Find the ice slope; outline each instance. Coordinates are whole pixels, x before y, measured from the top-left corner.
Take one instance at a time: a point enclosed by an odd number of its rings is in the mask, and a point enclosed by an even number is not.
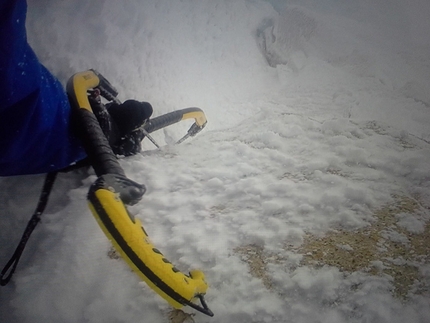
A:
[[[393,295],[393,277],[386,274],[374,275],[361,271],[346,273],[333,266],[314,267],[301,264],[302,254],[294,250],[302,245],[307,233],[322,237],[334,230],[361,230],[375,222],[374,210],[393,202],[395,195],[419,197],[421,206],[417,212],[398,216],[397,222],[410,233],[423,233],[429,220],[430,97],[428,91],[430,70],[428,24],[425,18],[430,9],[425,1],[415,1],[407,6],[400,2],[364,1],[359,4],[344,4],[339,1],[200,1],[29,1],[28,38],[42,60],[64,83],[73,72],[95,67],[118,87],[121,99],[134,98],[150,101],[158,114],[189,106],[200,106],[206,113],[209,121],[206,129],[194,139],[179,146],[169,146],[157,151],[146,141],[142,155],[120,160],[130,178],[146,185],[148,190],[143,200],[131,209],[143,222],[155,245],[183,271],[201,267],[211,286],[206,298],[216,317],[193,316],[196,322],[425,322],[430,315],[428,297],[430,270],[428,259],[414,265],[425,288],[404,300]],[[0,322],[168,322],[168,306],[133,274],[122,261],[108,257],[110,246],[86,206],[85,194],[96,177],[89,171],[60,175],[42,222],[33,234],[12,283],[0,290]],[[0,178],[1,264],[8,260],[37,201],[43,176]],[[180,136],[187,126],[180,125],[154,135],[162,145]],[[259,277],[251,274],[248,260],[261,252],[268,256]],[[245,256],[239,250],[249,248]]]

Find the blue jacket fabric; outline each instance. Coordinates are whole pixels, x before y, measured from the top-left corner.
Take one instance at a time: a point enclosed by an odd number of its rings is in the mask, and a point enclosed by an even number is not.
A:
[[[0,0],[0,176],[5,176],[44,173],[59,170],[86,157],[85,153],[79,141],[71,130],[70,119],[71,108],[65,92],[61,84],[39,61],[27,42],[25,23],[27,4],[25,0]]]

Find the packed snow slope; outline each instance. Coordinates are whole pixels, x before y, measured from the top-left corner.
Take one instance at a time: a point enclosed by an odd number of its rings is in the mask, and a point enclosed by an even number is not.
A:
[[[430,107],[430,3],[425,0],[401,1],[367,0],[356,3],[335,0],[315,1],[202,0],[96,1],[29,1],[27,25],[29,41],[44,64],[64,83],[72,73],[95,67],[120,90],[120,100],[131,98],[152,102],[156,115],[195,105],[205,110],[209,124],[196,138],[177,146],[170,143],[184,134],[189,125],[178,124],[153,135],[164,148],[157,150],[145,140],[143,153],[120,161],[128,176],[149,189],[141,202],[129,209],[142,221],[154,244],[182,271],[198,268],[204,271],[210,286],[206,299],[216,317],[210,318],[186,308],[185,322],[415,322],[428,322],[430,274],[429,241]],[[87,207],[86,192],[96,176],[89,170],[60,174],[42,221],[34,232],[11,284],[0,289],[0,322],[71,322],[183,322],[169,319],[169,306],[133,274],[122,260],[112,257],[109,244]],[[44,175],[0,178],[0,263],[7,263],[36,205]],[[345,259],[363,261],[363,265],[346,266]],[[344,254],[336,263],[330,260]]]

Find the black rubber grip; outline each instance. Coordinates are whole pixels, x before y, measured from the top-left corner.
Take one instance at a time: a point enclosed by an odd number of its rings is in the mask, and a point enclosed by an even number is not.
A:
[[[78,129],[78,132],[85,150],[96,173],[99,177],[106,174],[117,174],[125,176],[125,174],[110,146],[108,141],[103,132],[95,115],[87,109],[80,108],[75,111],[77,120],[76,121],[76,125]]]
[[[177,110],[179,111],[174,111],[158,117],[151,119],[144,125],[144,129],[149,133],[153,132],[178,122],[182,119],[183,114],[183,110]]]

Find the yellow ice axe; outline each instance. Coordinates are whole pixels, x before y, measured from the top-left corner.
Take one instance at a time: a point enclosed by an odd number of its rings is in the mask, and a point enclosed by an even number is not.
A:
[[[101,228],[122,257],[138,276],[170,304],[175,308],[180,308],[187,305],[209,316],[213,316],[204,299],[208,287],[203,272],[195,270],[186,275],[180,271],[156,248],[152,244],[140,221],[129,213],[125,205],[131,205],[137,203],[142,197],[146,190],[144,186],[127,178],[108,142],[91,108],[87,94],[88,90],[98,88],[103,96],[114,101],[117,94],[115,89],[101,74],[94,70],[88,70],[74,75],[69,79],[66,89],[80,128],[78,129],[85,149],[98,178],[90,187],[88,195],[89,207]],[[176,117],[181,113],[183,118],[195,118],[197,126],[192,125],[191,135],[206,124],[206,119],[203,112],[197,108],[192,108],[172,115]],[[157,130],[163,122],[155,118],[155,122],[149,122],[147,131],[151,132]],[[194,301],[200,299],[200,305]]]

